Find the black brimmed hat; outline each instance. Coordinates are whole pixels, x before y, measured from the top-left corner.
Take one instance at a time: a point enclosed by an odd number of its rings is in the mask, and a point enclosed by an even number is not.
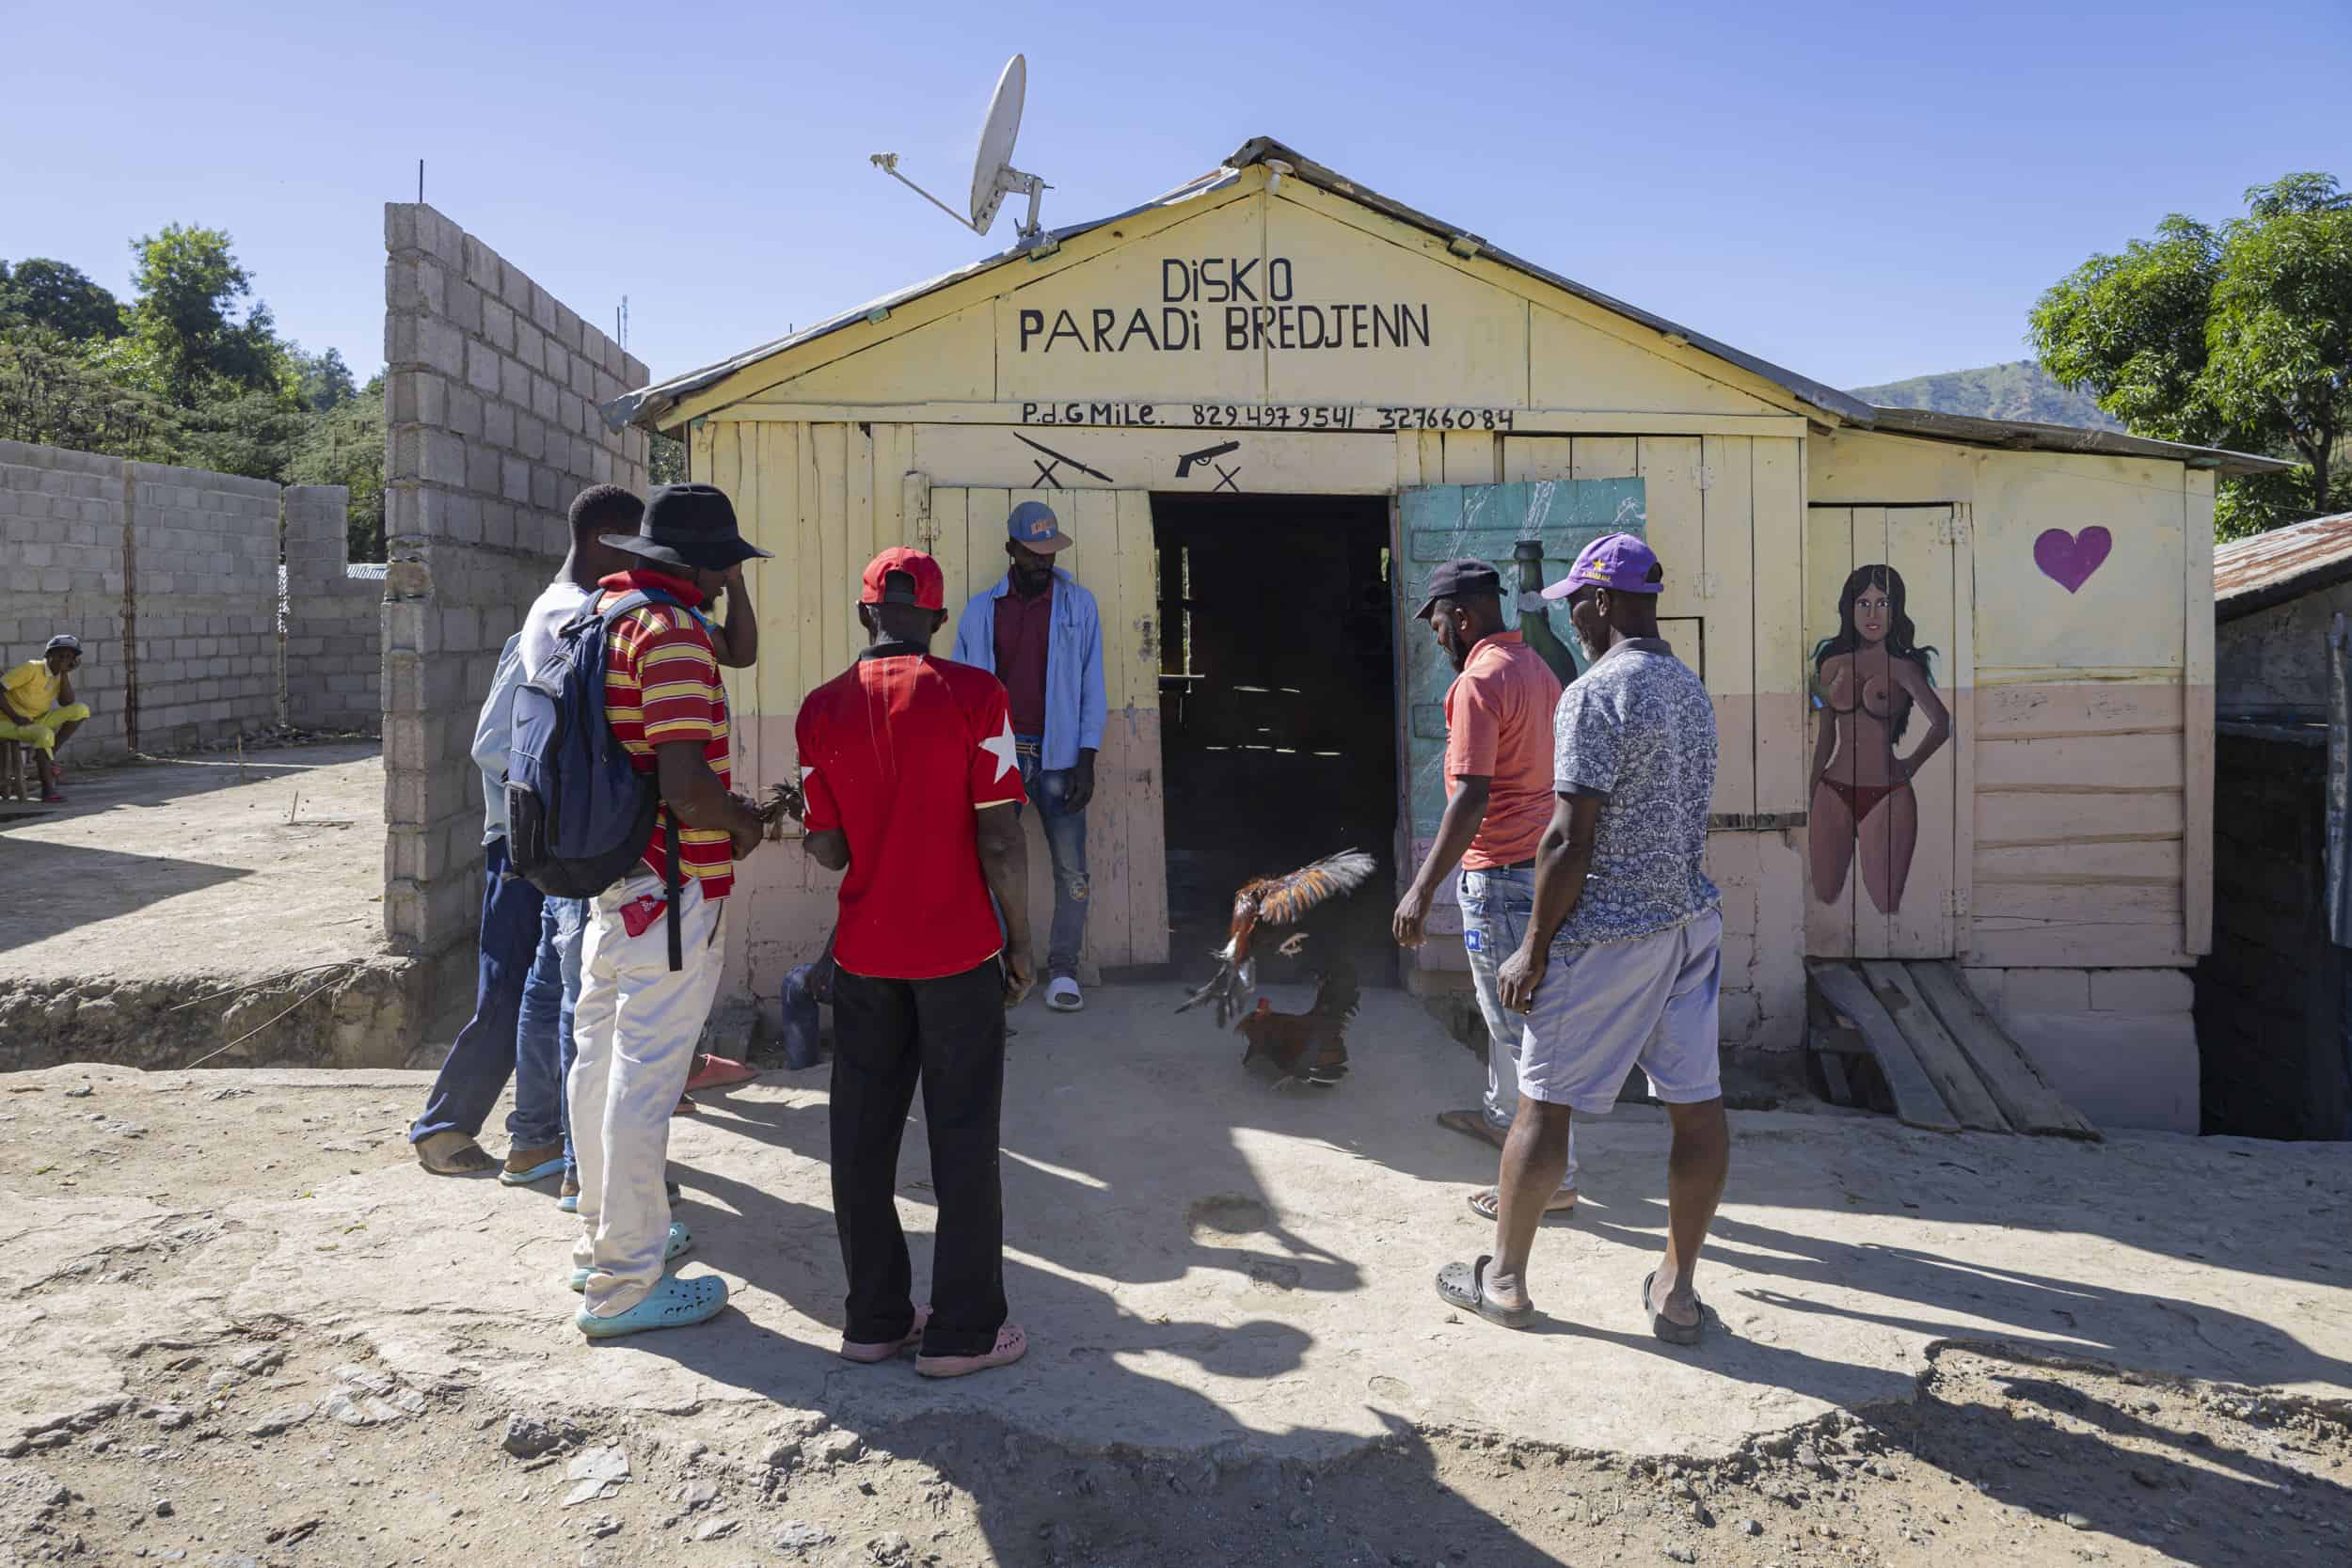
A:
[[[700,483],[681,483],[657,487],[648,498],[637,534],[605,534],[605,544],[660,564],[722,571],[748,559],[770,557],[772,553],[756,547],[741,538],[733,507],[726,495],[715,486]]]
[[[1413,619],[1425,620],[1439,599],[1502,595],[1502,581],[1498,570],[1486,561],[1470,558],[1459,558],[1443,562],[1432,571],[1426,584],[1424,599]]]

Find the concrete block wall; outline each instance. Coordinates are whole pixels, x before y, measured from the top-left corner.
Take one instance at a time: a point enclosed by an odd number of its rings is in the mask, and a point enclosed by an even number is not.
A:
[[[288,599],[284,646],[284,708],[286,721],[300,728],[375,732],[381,725],[381,631],[383,587],[379,580],[353,578],[348,574],[347,492],[343,486],[293,486],[284,492],[284,546]]]
[[[343,578],[345,493],[339,487],[281,488],[265,481],[0,441],[0,664],[36,657],[51,635],[70,631],[85,644],[75,692],[94,712],[72,744],[77,753],[93,760],[132,751],[165,752],[257,731],[278,721],[288,671],[278,634],[280,531],[291,522],[300,540],[289,587],[291,614],[313,626],[352,727],[375,727],[378,585]],[[330,581],[322,552],[330,539],[334,556]]]
[[[127,464],[132,500],[128,570],[135,590],[132,597],[137,744],[144,751],[167,751],[262,729],[276,721],[278,705],[277,589],[280,502],[279,486],[268,482],[152,464]]]
[[[72,744],[87,756],[119,754],[127,748],[125,719],[126,665],[120,629],[124,601],[128,466],[119,459],[0,440],[0,666],[12,667],[40,655],[50,636],[70,632],[84,642],[85,659],[74,678],[78,698],[93,707],[93,715]]]
[[[597,405],[649,379],[644,367],[486,245],[426,204],[395,203],[386,206],[387,578],[382,629],[388,834],[385,911],[388,934],[419,955],[470,967],[481,894],[482,789],[467,751],[501,645],[553,571],[566,546],[565,510],[580,488],[604,481],[644,489],[646,443],[641,431],[607,432]]]

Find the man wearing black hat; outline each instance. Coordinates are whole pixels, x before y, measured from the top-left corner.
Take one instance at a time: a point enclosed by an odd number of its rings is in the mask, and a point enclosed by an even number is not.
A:
[[[1432,573],[1418,614],[1457,673],[1443,701],[1448,737],[1443,768],[1448,800],[1436,840],[1394,913],[1393,935],[1401,946],[1419,947],[1436,894],[1459,864],[1463,938],[1487,1035],[1487,1081],[1483,1107],[1447,1110],[1438,1123],[1501,1148],[1517,1114],[1524,1019],[1502,1006],[1498,968],[1518,946],[1534,909],[1534,857],[1552,813],[1551,724],[1562,684],[1542,657],[1502,621],[1501,574],[1486,561],[1465,558],[1442,562]],[[1577,1200],[1572,1143],[1565,1176],[1546,1207],[1549,1212],[1572,1214]],[[1489,1186],[1470,1195],[1470,1207],[1488,1221],[1499,1213],[1499,1189]]]
[[[583,1233],[575,1245],[573,1280],[585,1296],[575,1325],[595,1338],[703,1323],[724,1307],[727,1290],[717,1276],[664,1275],[663,1264],[691,1244],[684,1227],[671,1224],[663,1180],[670,1117],[684,1086],[721,974],[720,912],[733,883],[732,863],[762,842],[762,819],[751,801],[730,791],[730,715],[711,634],[697,611],[722,590],[738,594],[741,562],[770,554],[741,540],[729,499],[709,484],[678,484],[653,491],[636,534],[604,539],[643,563],[600,580],[598,606],[641,590],[673,600],[630,610],[611,621],[607,643],[606,717],[638,771],[656,777],[661,802],[652,837],[632,873],[596,898],[585,941],[568,1098]],[[670,968],[664,869],[672,833],[676,833],[683,962]]]

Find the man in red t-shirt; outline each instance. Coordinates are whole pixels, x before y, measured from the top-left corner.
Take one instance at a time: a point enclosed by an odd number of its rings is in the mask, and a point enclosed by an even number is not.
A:
[[[918,1345],[918,1372],[951,1377],[1017,1361],[1026,1349],[1022,1329],[1008,1321],[1002,1266],[1003,1214],[998,1160],[1006,1029],[1004,1014],[1033,984],[1024,834],[1012,807],[1026,802],[1005,687],[989,672],[931,657],[928,646],[946,619],[943,572],[928,554],[894,546],[866,567],[858,613],[871,641],[851,669],[810,694],[797,716],[796,743],[803,778],[807,851],[828,869],[844,870],[834,951],[835,1050],[831,1090],[833,1194],[849,1286],[842,1356],[871,1364]],[[913,1305],[911,1263],[895,1200],[899,1145],[918,1081],[923,1093],[937,1212],[930,1309]]]
[[[642,559],[638,568],[601,578],[595,603],[604,610],[633,590],[653,591],[676,602],[649,604],[612,616],[606,629],[605,717],[639,773],[655,777],[660,800],[650,842],[629,873],[592,901],[573,1028],[577,1052],[567,1085],[583,1234],[575,1244],[573,1284],[585,1294],[575,1326],[596,1338],[704,1322],[724,1307],[727,1288],[718,1276],[666,1275],[663,1265],[691,1243],[683,1226],[672,1224],[664,1181],[668,1130],[721,978],[720,912],[733,884],[732,864],[761,843],[764,824],[753,803],[730,790],[731,721],[716,648],[698,609],[722,589],[739,597],[740,563],[769,554],[741,540],[728,498],[709,484],[675,484],[652,492],[635,535],[607,535],[604,542]],[[672,833],[677,837],[680,965],[669,959],[667,864]]]

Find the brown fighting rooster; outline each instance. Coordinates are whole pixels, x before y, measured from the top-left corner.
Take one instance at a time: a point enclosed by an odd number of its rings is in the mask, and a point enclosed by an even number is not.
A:
[[[1255,965],[1251,956],[1252,935],[1260,926],[1278,927],[1293,925],[1322,902],[1356,890],[1370,879],[1378,864],[1372,855],[1351,848],[1311,863],[1284,876],[1254,879],[1236,891],[1228,943],[1216,954],[1220,963],[1216,974],[1176,1010],[1180,1013],[1214,1000],[1218,1028],[1223,1029],[1243,1006],[1243,997],[1254,989]],[[1285,953],[1295,953],[1299,937],[1283,943]]]
[[[1357,1010],[1360,992],[1352,973],[1343,967],[1319,977],[1313,1004],[1306,1014],[1274,1013],[1267,998],[1258,998],[1255,1010],[1242,1019],[1235,1028],[1249,1041],[1244,1058],[1245,1068],[1272,1080],[1274,1088],[1288,1088],[1301,1082],[1320,1086],[1335,1085],[1348,1071],[1344,1034]]]

